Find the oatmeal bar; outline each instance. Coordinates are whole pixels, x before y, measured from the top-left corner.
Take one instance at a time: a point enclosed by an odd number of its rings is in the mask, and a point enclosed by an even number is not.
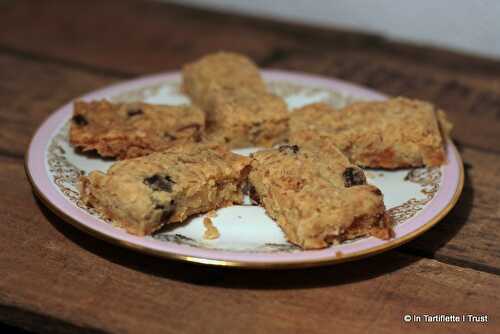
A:
[[[247,58],[238,54],[226,53],[219,53],[207,56],[196,62],[185,66],[183,70],[183,89],[190,97],[192,101],[203,109],[207,118],[207,135],[209,140],[235,148],[249,146],[271,146],[276,143],[280,143],[286,138],[288,129],[288,112],[286,103],[283,99],[268,92],[257,67]]]
[[[195,214],[206,212],[235,203],[241,203],[243,199],[242,186],[248,172],[249,158],[234,154],[221,147],[205,144],[184,144],[143,157],[116,162],[106,173],[95,171],[81,178],[80,189],[82,200],[119,226],[136,235],[149,235],[166,224],[180,222]]]
[[[190,97],[192,101],[203,109],[209,109],[211,103],[212,95],[221,89],[231,89],[242,88],[257,92],[266,92],[266,87],[264,82],[261,77],[258,67],[248,58],[240,54],[225,52],[218,52],[204,57],[193,63],[188,64],[183,67],[183,89]]]
[[[445,139],[451,127],[443,112],[437,110],[431,103],[399,97],[384,101],[370,102],[357,102],[339,110],[325,104],[312,104],[292,112],[290,118],[290,141],[303,146],[314,147],[327,151],[333,146],[339,149],[354,163],[361,166],[390,169],[423,166],[439,166],[445,162],[445,151],[444,147]]]
[[[295,145],[285,145],[278,148],[257,152],[252,156],[251,171],[249,175],[250,195],[254,201],[260,202],[272,218],[276,220],[289,241],[305,249],[314,249],[327,247],[330,243],[336,243],[362,236],[371,235],[386,239],[391,238],[392,228],[392,221],[386,213],[381,191],[374,186],[366,184],[365,175],[359,167],[352,165],[340,151],[332,149],[332,154],[324,155],[316,150],[308,150]]]
[[[106,100],[88,102],[80,101],[74,102],[74,112],[70,129],[70,143],[84,151],[96,150],[98,154],[104,157],[116,157],[120,159],[134,158],[165,149],[180,143],[195,142],[200,140],[204,129],[205,117],[203,112],[196,107],[182,106],[155,105],[143,103],[112,103]]]
[[[233,148],[253,146],[271,146],[275,144],[284,142],[288,134],[288,112],[286,103],[280,98],[274,95],[266,93],[256,93],[244,90],[227,94],[215,94],[213,101],[214,111],[212,114],[208,114],[207,136],[208,140],[219,144],[223,144]]]

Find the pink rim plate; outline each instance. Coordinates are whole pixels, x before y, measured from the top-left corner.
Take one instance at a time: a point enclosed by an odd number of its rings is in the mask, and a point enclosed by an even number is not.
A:
[[[448,213],[457,201],[463,186],[463,165],[459,154],[455,146],[450,140],[447,144],[447,164],[442,167],[442,184],[432,201],[417,215],[395,228],[395,237],[387,242],[373,237],[342,245],[341,254],[334,248],[319,250],[296,252],[258,253],[254,252],[235,252],[205,249],[147,238],[134,236],[101,221],[80,209],[66,198],[56,187],[50,179],[46,166],[46,153],[48,145],[56,130],[72,116],[72,101],[57,110],[44,121],[33,137],[26,156],[26,171],[36,194],[45,204],[65,221],[90,234],[101,239],[146,253],[168,258],[206,264],[252,268],[284,268],[305,267],[343,262],[379,253],[398,246],[416,237],[434,225]],[[340,80],[283,71],[267,70],[262,72],[266,80],[277,81],[288,81],[308,86],[321,87],[365,99],[385,99],[384,95]],[[81,99],[98,99],[112,96],[120,93],[163,82],[180,79],[180,73],[176,72],[149,76],[113,85],[86,95]]]

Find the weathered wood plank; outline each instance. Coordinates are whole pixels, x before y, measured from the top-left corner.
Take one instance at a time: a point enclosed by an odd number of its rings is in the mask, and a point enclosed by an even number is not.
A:
[[[26,328],[49,332],[53,330],[51,321],[42,319],[58,319],[58,332],[71,332],[80,328],[118,332],[178,333],[263,332],[292,333],[329,333],[333,330],[345,333],[391,333],[403,331],[426,333],[473,333],[494,332],[499,323],[495,316],[500,310],[500,304],[495,295],[500,276],[445,264],[432,260],[391,252],[356,262],[330,267],[304,270],[265,272],[210,268],[157,259],[112,246],[84,234],[58,219],[35,201],[19,160],[0,158],[0,203],[0,273],[0,308],[23,309],[28,315],[16,318],[15,323]],[[488,324],[412,324],[402,322],[405,313],[418,314],[487,314],[491,318]],[[10,321],[9,312],[0,312],[0,321]],[[29,312],[40,316],[29,317]]]
[[[446,71],[440,70],[434,67],[420,65],[394,58],[384,57],[356,52],[318,53],[308,52],[290,55],[287,59],[274,63],[273,67],[306,72],[339,78],[366,86],[390,95],[400,95],[432,101],[445,110],[454,124],[453,138],[467,146],[499,152],[498,142],[500,141],[500,84],[467,78],[463,73],[458,72],[452,75]]]
[[[0,13],[0,46],[31,52],[53,58],[130,73],[156,72],[167,69],[176,69],[186,61],[205,53],[220,49],[244,52],[260,62],[268,63],[286,56],[288,50],[304,50],[338,52],[353,52],[370,56],[406,60],[415,64],[423,64],[453,72],[459,71],[472,77],[497,81],[500,74],[500,62],[494,60],[436,48],[418,46],[387,40],[379,36],[348,31],[340,29],[314,27],[289,22],[285,23],[264,19],[197,9],[162,3],[128,0],[98,1],[61,1],[49,0],[39,1],[20,0],[5,2]]]
[[[220,15],[209,15],[203,12],[151,1],[114,0],[108,1],[91,0],[87,1],[19,1],[5,5],[0,14],[0,45],[51,57],[78,62],[134,74],[138,74],[177,69],[188,60],[192,60],[206,53],[221,50],[226,50],[242,52],[259,61],[263,61],[272,55],[275,49],[285,49],[297,44],[292,36],[261,28],[251,20],[246,20]]]
[[[8,55],[0,55],[0,67],[2,71],[2,80],[0,80],[0,100],[2,104],[0,115],[0,153],[16,156],[23,155],[35,130],[50,113],[67,102],[83,94],[116,81],[118,78],[105,75],[101,75],[58,65],[44,63],[32,60],[24,60]]]

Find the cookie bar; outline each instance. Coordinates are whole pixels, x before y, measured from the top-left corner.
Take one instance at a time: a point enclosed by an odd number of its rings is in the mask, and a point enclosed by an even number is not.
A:
[[[296,145],[285,145],[278,148],[258,152],[252,155],[251,170],[249,175],[250,195],[254,201],[261,203],[269,214],[281,227],[289,241],[305,249],[315,249],[327,247],[330,243],[336,243],[362,236],[371,235],[386,239],[392,236],[392,221],[386,212],[381,191],[372,185],[367,185],[365,175],[359,167],[352,165],[340,151],[332,149],[331,154],[325,155],[317,150],[304,149]]]
[[[281,98],[268,92],[259,72],[258,67],[246,57],[237,54],[227,53],[218,53],[204,57],[195,63],[185,66],[183,70],[183,89],[198,106],[206,113],[207,121],[207,135],[209,140],[235,148],[249,146],[271,146],[276,143],[280,143],[286,138],[288,129],[288,112],[286,102]]]
[[[70,143],[83,151],[95,150],[100,155],[104,157],[115,157],[119,159],[124,159],[137,157],[168,148],[175,144],[200,141],[204,130],[205,118],[204,113],[196,107],[186,106],[177,106],[157,105],[142,103],[112,103],[106,100],[92,102],[76,101],[74,105],[74,112],[70,129]]]
[[[266,87],[264,82],[261,77],[258,67],[248,58],[240,54],[225,52],[218,52],[204,57],[193,63],[188,64],[183,67],[183,91],[190,96],[191,100],[203,109],[210,109],[211,101],[213,94],[222,89],[234,89],[238,88],[265,93]]]
[[[437,110],[431,103],[399,97],[384,101],[370,102],[357,102],[339,110],[325,104],[312,104],[292,112],[290,118],[290,141],[311,148],[319,148],[326,152],[333,146],[339,149],[354,163],[361,166],[390,169],[423,166],[439,166],[445,162],[445,139],[451,128],[451,124],[447,121],[443,112]]]
[[[147,156],[117,162],[105,173],[95,171],[86,176],[81,177],[80,190],[82,200],[118,226],[135,235],[149,235],[166,224],[180,222],[195,214],[202,213],[243,201],[242,185],[248,174],[249,158],[234,154],[220,147],[206,144],[185,144],[176,146],[161,152],[153,153]]]
[[[220,144],[226,145],[233,148],[253,146],[261,146],[268,147],[286,140],[288,133],[288,112],[286,103],[280,98],[274,95],[266,93],[255,93],[251,91],[242,90],[226,94],[222,93],[215,94],[213,100],[213,113],[207,114],[208,123],[207,128],[207,140]]]

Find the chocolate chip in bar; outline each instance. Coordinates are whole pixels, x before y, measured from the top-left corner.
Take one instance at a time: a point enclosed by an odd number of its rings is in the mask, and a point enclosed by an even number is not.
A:
[[[366,179],[362,170],[358,168],[349,167],[348,166],[343,173],[344,183],[345,187],[349,187],[353,186],[366,184]]]
[[[291,153],[295,154],[299,152],[299,150],[300,150],[298,145],[283,145],[278,148],[279,152]]]
[[[88,122],[84,115],[79,114],[75,115],[72,118],[73,123],[77,124],[75,125],[84,126],[88,124]]]
[[[163,176],[156,174],[152,176],[144,179],[144,184],[148,185],[152,190],[157,191],[161,191],[172,192],[172,185],[176,183],[168,176]]]
[[[130,117],[131,117],[144,114],[143,110],[141,109],[131,109],[127,111],[127,115]]]

